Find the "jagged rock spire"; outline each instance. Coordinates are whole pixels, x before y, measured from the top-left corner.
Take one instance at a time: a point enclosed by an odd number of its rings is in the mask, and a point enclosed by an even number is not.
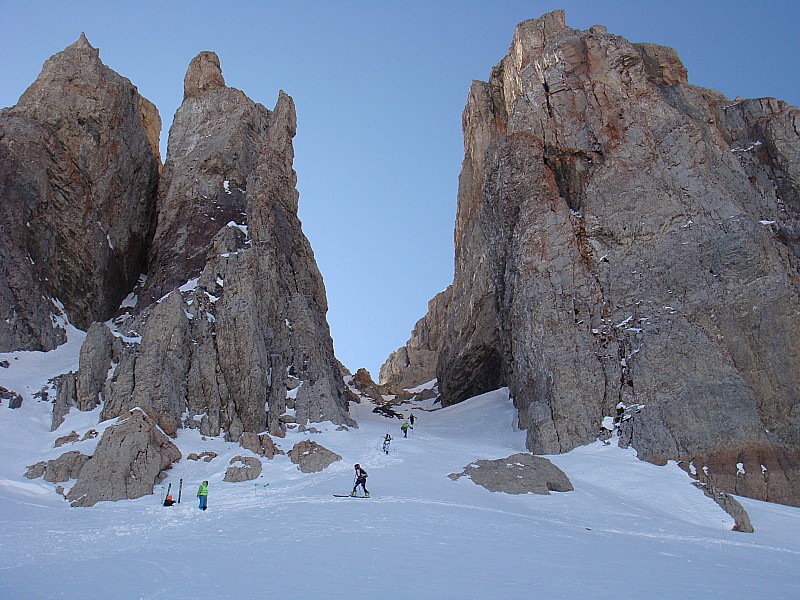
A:
[[[81,32],[79,39],[72,45],[75,47],[80,47],[91,48],[93,47],[88,40],[86,36],[85,32]]]
[[[170,132],[168,154],[159,186],[158,223],[149,251],[147,283],[138,295],[134,328],[143,336],[138,348],[128,348],[104,393],[103,419],[112,418],[137,405],[148,411],[164,431],[173,436],[179,427],[199,427],[203,433],[238,440],[242,432],[283,434],[289,421],[300,425],[327,420],[350,425],[341,373],[335,365],[332,342],[325,316],[328,307],[323,283],[297,215],[296,175],[292,166],[296,117],[293,99],[282,91],[272,112],[240,91],[224,85],[217,55],[205,51],[192,60],[185,77],[185,100],[177,111]]]
[[[99,60],[99,49],[92,46],[84,32],[81,32],[79,38],[72,44],[66,48],[63,52],[56,55],[49,60],[52,60],[58,57],[76,52],[83,54],[88,54],[91,58]]]

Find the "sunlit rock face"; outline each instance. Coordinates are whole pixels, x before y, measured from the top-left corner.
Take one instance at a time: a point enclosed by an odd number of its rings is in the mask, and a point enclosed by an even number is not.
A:
[[[283,434],[288,422],[304,425],[325,420],[353,426],[326,318],[327,304],[323,281],[297,215],[296,175],[292,167],[296,118],[293,100],[282,91],[273,111],[252,101],[243,92],[225,86],[216,54],[204,51],[191,62],[185,78],[185,97],[171,127],[167,159],[160,182],[157,210],[158,223],[148,257],[148,270],[129,318],[120,320],[120,332],[131,334],[120,357],[108,356],[116,364],[104,391],[103,418],[115,417],[136,406],[143,408],[167,434],[174,435],[180,427],[196,427],[209,436],[224,433],[229,440],[238,440],[243,432]]]
[[[473,82],[463,116],[465,155],[459,184],[454,282],[417,327],[411,342],[381,369],[390,378],[402,380],[404,364],[433,363],[445,406],[503,384],[511,389],[530,451],[558,454],[595,439],[604,416],[614,415],[619,402],[626,407],[620,442],[634,446],[643,460],[681,459],[695,470],[707,465],[710,479],[731,492],[800,505],[800,273],[800,120],[797,109],[775,99],[729,100],[720,93],[688,84],[686,71],[674,50],[650,44],[633,44],[597,25],[584,32],[566,27],[561,10],[518,25],[508,54],[492,71],[488,82]]]

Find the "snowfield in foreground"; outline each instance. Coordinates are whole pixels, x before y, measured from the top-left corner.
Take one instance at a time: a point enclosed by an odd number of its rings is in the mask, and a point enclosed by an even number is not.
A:
[[[596,443],[550,459],[568,475],[575,488],[573,492],[515,496],[486,490],[464,477],[455,482],[446,477],[478,459],[495,459],[524,451],[525,434],[516,428],[516,412],[506,390],[488,393],[447,409],[434,410],[430,403],[415,405],[416,426],[404,440],[399,421],[374,414],[370,403],[350,404],[360,428],[341,432],[329,423],[314,425],[321,433],[291,433],[275,442],[285,451],[307,437],[342,455],[343,459],[317,474],[303,474],[284,456],[264,461],[263,476],[252,482],[226,483],[222,479],[232,456],[250,453],[219,438],[201,438],[197,431],[181,430],[176,441],[184,456],[153,496],[74,509],[55,492],[55,485],[22,477],[26,466],[76,449],[91,455],[97,439],[52,448],[57,437],[98,427],[99,409],[90,413],[71,412],[57,432],[49,432],[51,404],[32,398],[48,376],[74,367],[66,355],[25,353],[1,355],[13,364],[0,372],[0,384],[24,395],[20,410],[0,406],[0,599],[74,598],[428,598],[585,598],[610,595],[628,598],[800,598],[800,509],[741,499],[757,532],[750,534],[729,531],[734,521],[696,488],[675,464],[659,467],[636,460],[634,451]],[[334,498],[352,489],[354,462],[368,469],[371,499]],[[184,481],[182,503],[168,508],[160,506],[162,492],[170,482],[175,499],[180,478]],[[201,480],[209,480],[209,510],[198,511],[195,492]],[[209,463],[186,460],[189,452],[215,451],[218,455]],[[387,430],[394,438],[388,456],[380,449]]]

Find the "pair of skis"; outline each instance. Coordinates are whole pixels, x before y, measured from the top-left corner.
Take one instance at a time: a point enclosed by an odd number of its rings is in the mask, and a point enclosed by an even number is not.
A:
[[[179,481],[179,491],[177,503],[181,503],[182,487],[182,477]],[[171,486],[172,484],[171,481],[168,485],[168,490],[167,488],[166,496],[169,496],[171,491]],[[163,505],[163,503],[165,498],[160,499]]]
[[[334,497],[346,498],[369,498],[369,496],[368,495],[358,496],[355,495],[351,493],[352,494],[333,494]],[[354,487],[357,483],[358,481],[358,476],[356,476],[354,480]],[[355,486],[354,488],[354,492],[355,490]]]

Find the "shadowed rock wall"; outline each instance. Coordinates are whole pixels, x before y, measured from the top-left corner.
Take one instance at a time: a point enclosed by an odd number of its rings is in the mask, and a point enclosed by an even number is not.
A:
[[[98,52],[83,35],[76,43],[47,60],[37,81],[23,94],[17,105],[0,112],[0,249],[0,350],[50,350],[65,341],[60,302],[70,321],[84,330],[94,321],[109,319],[140,275],[153,231],[159,169],[158,138],[161,125],[156,107],[139,95],[132,83],[101,63]]]

